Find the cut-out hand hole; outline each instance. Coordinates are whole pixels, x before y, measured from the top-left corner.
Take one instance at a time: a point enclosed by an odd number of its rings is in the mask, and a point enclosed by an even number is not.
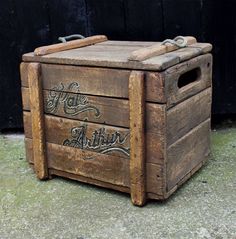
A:
[[[178,87],[181,88],[191,83],[199,80],[201,76],[201,70],[198,66],[198,68],[193,69],[185,73],[179,77],[178,82]]]

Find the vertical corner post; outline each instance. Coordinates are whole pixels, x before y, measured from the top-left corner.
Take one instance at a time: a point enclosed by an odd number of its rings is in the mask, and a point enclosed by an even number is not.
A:
[[[32,129],[33,154],[34,158],[34,166],[38,179],[48,179],[48,171],[46,155],[45,131],[44,126],[44,120],[43,99],[43,95],[41,77],[41,71],[39,63],[30,63],[28,67],[28,77],[30,96],[30,107],[31,111]]]
[[[145,170],[146,172],[145,163],[145,150],[146,146],[145,137],[145,90],[144,73],[140,71],[132,71],[129,78],[129,95],[130,117],[130,183],[131,199],[133,204],[140,206],[144,205],[146,201],[146,193]]]

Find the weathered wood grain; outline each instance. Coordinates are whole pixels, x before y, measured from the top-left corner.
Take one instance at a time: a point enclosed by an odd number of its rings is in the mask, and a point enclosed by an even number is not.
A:
[[[62,83],[67,88],[71,83],[75,82],[80,84],[80,93],[84,94],[124,98],[128,99],[128,82],[131,71],[127,70],[109,69],[103,68],[70,66],[56,65],[42,64],[42,69],[43,89],[50,90],[58,86]],[[161,74],[153,72],[146,72],[146,100],[152,102],[160,102],[164,103],[166,101],[164,93],[164,80]],[[26,77],[22,77],[22,86],[28,87],[28,81]],[[77,93],[77,89],[74,88],[70,89],[64,89],[64,91],[75,93]],[[27,69],[27,63],[24,63],[23,67]]]
[[[181,138],[176,142],[167,148],[167,190],[169,191],[187,174],[200,163],[205,160],[208,156],[210,152],[210,118],[200,124]]]
[[[171,107],[176,104],[203,90],[211,85],[212,63],[212,57],[209,53],[205,55],[196,57],[190,60],[173,67],[171,67],[167,70],[161,73],[155,72],[145,72],[146,85],[146,89],[145,93],[147,102],[162,103],[167,102],[167,108]],[[50,90],[56,87],[59,87],[62,82],[65,88],[61,91],[68,91],[66,92],[78,93],[77,88],[68,89],[71,83],[76,83],[80,85],[79,89],[81,94],[85,94],[128,99],[128,82],[130,71],[128,70],[124,70],[120,71],[116,69],[97,68],[54,65],[42,64],[42,69],[43,89]],[[198,68],[200,72],[199,78],[185,86],[180,88],[178,86],[178,80],[184,73]],[[27,79],[23,76],[22,81],[22,86],[28,87]],[[161,57],[168,57],[166,54]]]
[[[106,133],[110,135],[110,139],[112,133],[119,132],[122,136],[127,135],[127,139],[123,145],[127,150],[130,146],[129,139],[129,129],[125,128],[116,127],[85,122],[57,117],[45,115],[45,136],[47,142],[62,145],[66,139],[72,140],[77,138],[71,136],[72,129],[82,127],[87,125],[87,134],[88,138],[92,139],[94,131],[104,128]],[[146,156],[147,162],[162,165],[164,161],[164,156],[165,154],[164,150],[165,140],[165,136],[161,134],[161,135],[150,132],[147,132],[146,135]],[[30,126],[31,124],[31,112],[24,112],[25,128],[25,136],[28,138],[32,138],[32,130]],[[109,153],[112,155],[125,157],[129,157],[123,153],[119,151],[111,152]],[[91,148],[87,150],[92,150]]]
[[[28,67],[28,74],[30,94],[31,121],[30,127],[32,127],[33,148],[34,158],[35,169],[38,179],[44,179],[48,177],[47,164],[46,154],[45,149],[45,133],[44,122],[43,101],[42,90],[40,74],[40,64],[36,63],[31,63]]]
[[[166,134],[167,145],[169,146],[172,144],[202,122],[210,118],[211,114],[211,88],[208,88],[203,91],[193,96],[171,108],[167,112],[166,121],[167,119],[166,126]]]
[[[129,127],[129,101],[127,100],[104,97],[100,97],[87,95],[84,95],[87,99],[88,104],[84,105],[95,107],[96,108],[87,108],[91,110],[85,111],[81,111],[81,113],[75,114],[71,113],[71,114],[65,112],[65,102],[60,102],[54,110],[46,106],[50,103],[49,98],[50,91],[44,89],[44,112],[47,114],[58,116],[71,119],[75,119],[79,120],[110,125],[121,127]],[[161,104],[146,103],[146,120],[147,124],[146,128],[147,130],[157,134],[162,134],[164,127],[165,105]],[[29,95],[29,89],[25,87],[22,87],[22,93],[23,109],[30,112]],[[60,98],[64,98],[66,94],[68,101],[73,99],[76,101],[80,96],[80,94],[71,93],[66,93],[62,94]],[[96,116],[97,111],[95,109],[99,110],[99,115]],[[52,93],[56,93],[57,95],[62,91],[58,92],[56,91]],[[77,110],[79,113],[79,108]]]
[[[128,192],[130,193],[129,166],[129,159],[127,165],[127,159],[123,158],[112,157],[104,156],[99,154],[94,160],[87,161],[82,159],[85,154],[91,154],[91,152],[86,152],[82,150],[78,149],[73,149],[71,150],[67,147],[62,146],[50,143],[46,144],[47,149],[47,153],[50,157],[51,161],[49,171],[53,175],[63,176],[84,182],[92,183],[93,184],[104,187],[107,187],[118,190]],[[148,175],[146,182],[147,193],[152,193],[159,196],[160,198],[163,193],[164,188],[163,183],[163,168],[161,165],[149,163],[146,163],[146,175]],[[32,147],[32,139],[26,138],[25,140],[27,161],[31,164],[35,163],[34,162]],[[107,168],[106,172],[102,172],[100,176],[98,168],[102,171]],[[86,170],[80,174],[81,168],[85,167]],[[89,176],[95,169],[95,176]],[[113,170],[114,176],[112,177],[111,173],[108,173]],[[100,181],[102,177],[108,177],[108,179],[106,178]],[[117,171],[114,167],[120,167]],[[122,165],[127,168],[121,169]],[[127,176],[123,174],[127,172]],[[113,160],[116,161],[118,160],[118,162],[113,162]],[[104,163],[108,160],[108,163]],[[91,168],[89,171],[89,166]],[[125,172],[121,171],[124,170]],[[86,175],[88,176],[81,176]]]
[[[77,48],[88,46],[94,44],[108,40],[107,39],[107,37],[102,35],[96,35],[98,36],[93,36],[82,39],[69,41],[69,42],[55,44],[41,47],[37,48],[34,50],[34,54],[37,56],[41,56],[53,53],[67,50]]]
[[[98,186],[115,190],[126,193],[130,193],[130,191],[129,187],[127,187],[119,185],[114,185],[114,184],[103,181],[100,181],[96,179],[88,178],[90,177],[85,177],[80,175],[69,173],[67,172],[54,169],[49,169],[49,174],[53,176],[58,176],[71,179],[74,180],[81,181],[79,182],[87,183]]]
[[[129,160],[124,158],[118,157],[111,155],[100,154],[92,152],[85,150],[81,150],[77,148],[71,148],[63,146],[47,143],[47,149],[50,153],[48,155],[48,164],[49,168],[51,168],[87,177],[114,184],[114,185],[129,186]],[[86,160],[83,158],[92,158]]]
[[[129,80],[129,93],[130,115],[130,179],[131,199],[133,204],[140,206],[144,205],[146,200],[146,187],[145,176],[146,178],[145,169],[145,153],[146,149],[145,134],[145,89],[144,73],[137,71],[132,71]]]

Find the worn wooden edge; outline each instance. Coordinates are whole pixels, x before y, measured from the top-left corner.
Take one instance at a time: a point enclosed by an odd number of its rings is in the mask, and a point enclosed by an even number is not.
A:
[[[144,130],[145,124],[145,94],[144,73],[137,71],[132,71],[129,80],[129,91],[130,113],[130,177],[131,197],[132,203],[139,206],[143,206],[146,200],[145,173],[145,134]]]
[[[55,44],[41,47],[37,48],[34,50],[34,54],[37,56],[41,56],[57,52],[83,47],[98,43],[102,42],[107,41],[107,37],[103,35],[96,35],[98,36],[93,36],[82,39],[69,41],[69,42]]]
[[[174,51],[180,48],[174,45],[161,45],[161,43],[157,43],[151,46],[141,48],[132,52],[129,57],[128,60],[133,61],[142,61],[147,60],[147,59],[152,57],[157,56],[164,54],[168,52]],[[185,38],[187,42],[187,46],[188,46],[197,42],[196,38],[189,36],[187,37],[185,37]]]
[[[93,185],[103,187],[109,189],[115,190],[126,193],[130,193],[130,188],[128,187],[123,186],[119,185],[115,185],[107,182],[105,182],[90,178],[78,175],[66,172],[54,169],[49,169],[49,174],[52,175],[59,176],[64,178],[68,178],[74,180],[76,180],[83,183],[87,183]]]
[[[35,169],[38,179],[44,179],[48,178],[48,172],[46,154],[45,139],[44,116],[43,103],[42,88],[42,84],[40,74],[40,63],[31,63],[28,67],[28,75],[30,95],[30,102],[31,112],[32,126],[31,124],[32,129],[33,147],[33,152],[35,161]]]

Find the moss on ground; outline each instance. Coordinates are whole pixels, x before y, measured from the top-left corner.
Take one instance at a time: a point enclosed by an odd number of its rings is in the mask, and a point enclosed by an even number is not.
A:
[[[23,137],[8,137],[0,136],[0,239],[42,238],[85,239],[93,238],[110,239],[166,238],[236,238],[236,128],[222,129],[212,132],[212,156],[204,168],[200,171],[186,183],[167,201],[163,203],[157,202],[149,202],[146,207],[140,208],[132,206],[127,195],[68,180],[57,178],[47,181],[39,182],[25,160]]]

